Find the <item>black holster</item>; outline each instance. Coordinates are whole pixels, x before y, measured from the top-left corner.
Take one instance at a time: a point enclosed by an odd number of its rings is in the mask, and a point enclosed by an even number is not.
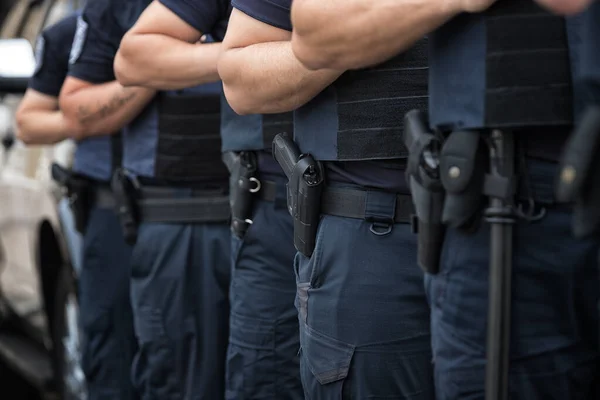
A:
[[[93,199],[94,184],[87,178],[74,173],[70,170],[64,168],[58,164],[53,163],[51,167],[51,177],[62,187],[64,195],[69,199],[69,204],[73,214],[76,229],[79,233],[84,234],[88,225]]]
[[[314,159],[311,155],[301,154],[296,144],[285,134],[278,134],[273,141],[273,154],[289,180],[287,186],[287,200],[288,210],[293,219],[294,225],[294,244],[297,250],[306,257],[310,257],[314,251],[321,209],[321,197],[324,184],[324,172],[322,164]]]
[[[240,239],[244,237],[249,227],[252,223],[255,194],[261,189],[260,182],[257,178],[257,158],[254,152],[227,152],[223,154],[223,160],[230,172],[230,187],[231,229],[232,233]]]
[[[137,241],[139,222],[139,211],[138,207],[139,193],[140,186],[135,177],[130,175],[124,169],[116,169],[112,178],[111,186],[115,199],[117,210],[120,220],[125,242],[130,245],[134,245]]]
[[[417,223],[415,227],[418,235],[418,265],[426,272],[430,274],[438,274],[441,254],[446,229],[442,221],[442,214],[444,203],[445,193],[439,177],[438,155],[441,144],[441,139],[429,131],[426,114],[418,110],[413,110],[405,115],[404,141],[409,151],[409,157],[407,165],[406,175],[416,213]]]
[[[556,195],[558,200],[562,202],[575,202],[572,231],[576,237],[585,237],[597,233],[600,229],[600,184],[598,184],[600,173],[600,106],[593,106],[586,111],[578,127],[573,133],[566,144],[561,161],[560,175],[556,187]]]

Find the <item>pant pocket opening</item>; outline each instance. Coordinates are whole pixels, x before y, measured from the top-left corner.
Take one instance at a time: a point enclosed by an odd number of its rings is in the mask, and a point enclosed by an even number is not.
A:
[[[350,370],[350,366],[355,349],[355,346],[348,344],[326,336],[312,329],[305,323],[301,330],[301,341],[302,355],[306,363],[312,374],[321,385],[325,385],[346,379]]]

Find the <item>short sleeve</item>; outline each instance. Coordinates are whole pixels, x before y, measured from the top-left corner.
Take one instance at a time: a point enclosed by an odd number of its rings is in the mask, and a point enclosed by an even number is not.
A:
[[[69,54],[70,47],[63,44],[67,43],[71,43],[75,34],[77,15],[72,15],[44,31],[37,39],[35,50],[36,62],[36,68],[33,76],[29,83],[29,87],[37,91],[50,96],[58,97],[67,74]]]
[[[115,80],[113,65],[121,40],[127,29],[116,16],[126,6],[127,2],[112,0],[96,0],[88,2],[82,14],[77,21],[77,28],[71,49],[68,75],[86,81],[97,84]],[[118,9],[120,3],[122,9]]]
[[[291,4],[292,0],[233,0],[232,3],[233,7],[253,18],[260,21],[278,28],[291,31],[292,27],[290,14]]]
[[[175,14],[181,19],[201,33],[210,33],[227,15],[230,4],[230,0],[159,0],[161,3]]]

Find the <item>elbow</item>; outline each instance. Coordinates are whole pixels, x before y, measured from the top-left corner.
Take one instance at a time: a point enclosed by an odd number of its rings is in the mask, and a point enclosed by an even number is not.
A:
[[[117,81],[124,87],[133,86],[140,86],[142,82],[140,81],[142,66],[136,64],[136,47],[130,42],[134,41],[126,35],[122,41],[119,49],[116,55],[113,67]]]
[[[217,65],[218,73],[222,81],[224,94],[230,107],[239,115],[248,115],[253,113],[252,109],[252,105],[249,100],[254,96],[247,96],[245,90],[239,83],[239,74],[233,69],[232,64],[228,58],[228,52],[224,51],[219,60]]]
[[[239,91],[235,89],[224,83],[223,85],[224,93],[228,103],[233,110],[239,115],[248,115],[257,113],[254,109],[254,107],[250,100],[251,97],[246,96]]]
[[[292,40],[292,49],[295,56],[302,65],[309,70],[317,70],[325,68],[332,68],[335,61],[335,57],[331,57],[327,49],[315,47],[302,38],[295,34],[294,33]]]
[[[114,63],[114,70],[116,79],[123,87],[140,86],[141,83],[139,79],[139,75],[137,75],[133,72],[134,70],[128,62],[121,56],[118,53]]]
[[[22,142],[27,145],[32,145],[36,144],[34,139],[26,129],[28,119],[29,119],[27,112],[21,109],[20,108],[17,112],[15,117],[16,121],[16,138]]]

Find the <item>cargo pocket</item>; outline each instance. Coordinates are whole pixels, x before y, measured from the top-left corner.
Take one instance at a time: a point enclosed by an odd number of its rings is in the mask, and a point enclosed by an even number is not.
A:
[[[344,383],[348,375],[355,347],[326,336],[317,332],[305,324],[301,324],[300,332],[301,350],[301,376],[306,398],[310,400],[341,400]]]
[[[232,314],[230,321],[230,340],[227,354],[226,391],[225,399],[276,399],[276,390],[275,383],[278,372],[275,368],[275,331],[274,322]]]
[[[168,400],[180,399],[180,395],[176,372],[178,368],[175,364],[175,351],[174,344],[167,336],[164,325],[162,311],[148,307],[141,307],[135,318],[135,326],[139,344],[139,349],[134,361],[132,378],[136,389],[144,399]]]

